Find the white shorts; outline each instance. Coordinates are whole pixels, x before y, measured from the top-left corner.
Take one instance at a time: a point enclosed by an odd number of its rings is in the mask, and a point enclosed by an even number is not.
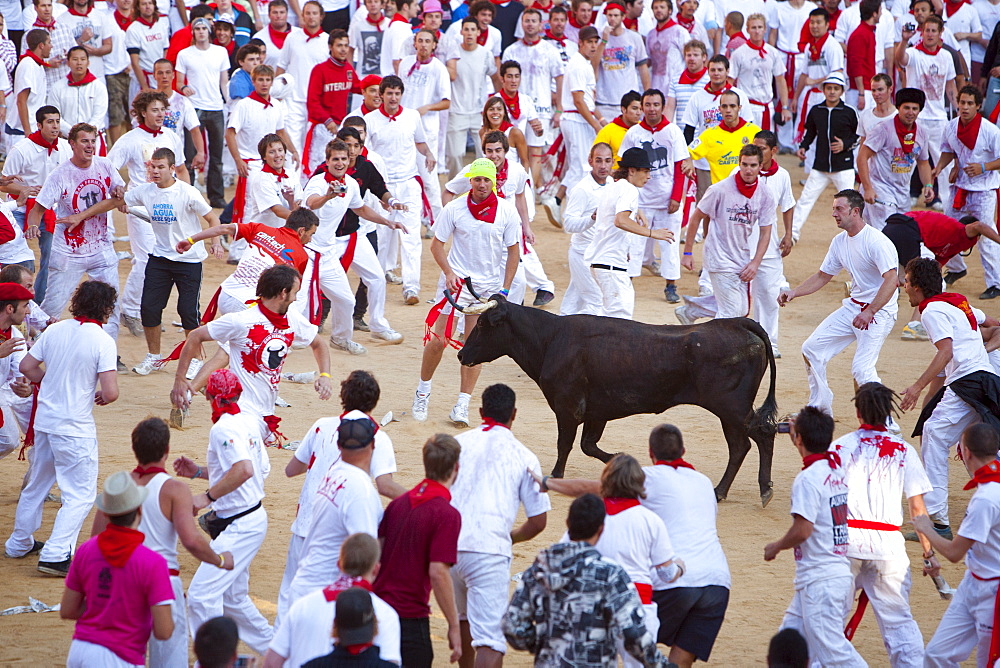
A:
[[[473,647],[486,647],[502,654],[506,653],[507,643],[501,628],[502,619],[506,612],[510,593],[510,556],[459,551],[455,566],[450,570],[455,588],[455,597],[459,618],[469,623]]]
[[[456,300],[460,307],[465,307],[478,302],[472,295],[467,286],[463,284],[462,288]],[[502,286],[485,287],[473,280],[473,288],[482,298],[488,298],[500,290]],[[445,276],[441,272],[434,296],[434,302],[436,303],[444,297],[444,292],[446,287]],[[441,312],[442,315],[447,315],[451,313],[452,309],[451,304],[446,302]]]
[[[132,668],[137,666],[141,668],[145,664],[132,664],[122,659],[112,651],[104,646],[80,640],[74,639],[71,644],[66,663],[67,668]]]

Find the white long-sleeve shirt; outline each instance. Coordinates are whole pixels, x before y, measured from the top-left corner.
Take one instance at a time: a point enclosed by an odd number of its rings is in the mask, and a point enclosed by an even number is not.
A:
[[[59,81],[49,93],[48,102],[60,109],[60,131],[67,136],[71,128],[78,123],[87,123],[92,125],[100,131],[106,130],[108,125],[108,94],[106,86],[102,78],[98,78],[88,84],[73,86],[64,78]]]

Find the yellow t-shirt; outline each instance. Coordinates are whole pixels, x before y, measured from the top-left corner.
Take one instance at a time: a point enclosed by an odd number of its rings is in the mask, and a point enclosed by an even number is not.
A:
[[[609,144],[612,149],[614,157],[614,168],[618,168],[618,163],[620,159],[619,149],[621,145],[628,128],[615,122],[620,120],[620,116],[613,121],[604,126],[597,134],[595,138],[594,144],[603,142]]]
[[[746,122],[739,129],[732,131],[722,129],[723,124],[706,130],[690,144],[689,151],[692,159],[706,158],[710,167],[711,183],[716,183],[730,175],[735,167],[739,165],[739,153],[743,146],[752,143],[755,136],[762,129],[752,123]]]

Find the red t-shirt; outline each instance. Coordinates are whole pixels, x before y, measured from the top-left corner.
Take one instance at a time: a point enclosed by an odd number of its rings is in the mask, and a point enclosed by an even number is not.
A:
[[[380,571],[373,585],[375,593],[392,606],[402,619],[419,619],[430,617],[429,599],[431,590],[429,566],[432,561],[453,565],[457,559],[457,544],[461,526],[460,512],[444,497],[434,498],[412,508],[409,494],[404,494],[392,501],[385,510],[378,532],[383,544]]]
[[[177,56],[181,50],[190,46],[194,43],[190,25],[186,25],[174,32],[170,40],[165,56],[172,64],[176,65]]]
[[[943,266],[954,256],[975,246],[979,237],[968,237],[965,230],[966,226],[953,218],[934,211],[911,211],[904,214],[916,221],[920,231],[922,241],[929,250],[934,253],[936,261]]]
[[[349,63],[340,64],[331,59],[327,59],[312,70],[309,81],[307,100],[308,119],[312,122],[325,124],[331,120],[339,124],[346,116],[349,110],[349,97],[357,81],[356,73]]]
[[[862,77],[865,90],[871,90],[871,79],[876,75],[875,68],[876,60],[875,56],[876,40],[875,26],[863,22],[854,31],[848,39],[846,54],[846,66],[849,89],[856,89],[855,77]]]
[[[265,254],[273,259],[275,264],[287,264],[293,266],[300,274],[304,275],[309,257],[296,231],[286,227],[276,228],[260,223],[243,223],[238,226],[236,238],[246,240]]]

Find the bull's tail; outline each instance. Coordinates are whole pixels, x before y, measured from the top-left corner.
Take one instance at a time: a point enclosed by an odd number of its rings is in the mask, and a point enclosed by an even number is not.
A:
[[[754,411],[748,422],[747,427],[750,437],[754,439],[772,437],[776,432],[777,407],[776,398],[776,364],[770,339],[764,329],[755,321],[748,319],[744,319],[744,326],[764,343],[768,362],[770,369],[770,382],[768,394],[762,405]]]

